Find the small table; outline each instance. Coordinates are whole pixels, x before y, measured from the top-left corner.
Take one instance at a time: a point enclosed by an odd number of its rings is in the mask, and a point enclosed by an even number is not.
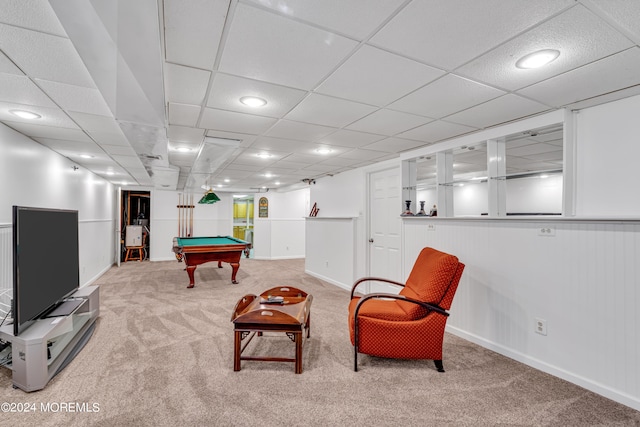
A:
[[[218,267],[222,269],[222,262],[228,262],[232,268],[232,283],[237,285],[236,275],[239,268],[241,256],[243,252],[248,253],[248,242],[228,236],[217,236],[213,237],[174,237],[173,242],[173,250],[179,262],[184,260],[190,281],[188,288],[193,288],[195,283],[194,274],[197,265],[212,261],[218,261]]]
[[[313,297],[302,290],[292,287],[276,287],[263,292],[260,296],[246,295],[237,302],[230,320],[234,323],[234,371],[241,371],[241,360],[275,361],[280,362],[295,362],[295,374],[302,374],[302,365],[303,331],[306,331],[306,338],[310,338],[310,308]],[[285,332],[290,339],[295,343],[295,358],[241,356],[243,352],[256,333],[260,336],[266,331],[279,332]],[[268,297],[282,297],[282,303],[267,303]],[[249,336],[243,347],[240,342]]]

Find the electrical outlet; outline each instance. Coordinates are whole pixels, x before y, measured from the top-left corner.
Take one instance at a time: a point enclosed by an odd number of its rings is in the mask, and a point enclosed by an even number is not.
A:
[[[546,336],[547,334],[547,321],[543,319],[537,318],[535,320],[535,332],[541,335]]]
[[[435,224],[428,224],[427,227],[427,231],[435,231]]]
[[[328,267],[329,267],[329,261],[325,261],[325,266]]]
[[[538,235],[540,236],[551,237],[555,237],[556,233],[555,225],[554,227],[550,225],[548,226],[538,228]]]

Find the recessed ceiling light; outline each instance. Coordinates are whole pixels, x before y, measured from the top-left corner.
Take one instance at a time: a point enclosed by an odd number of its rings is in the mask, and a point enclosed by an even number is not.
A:
[[[328,154],[332,152],[333,152],[333,150],[328,148],[320,148],[315,150],[315,152],[319,154]]]
[[[268,172],[264,174],[265,177],[270,178],[274,176],[274,175]]]
[[[281,182],[277,181],[276,180],[275,185],[279,185],[278,186],[281,184],[279,183]]]
[[[230,179],[229,178],[225,178],[224,181],[225,183],[229,183],[230,181]]]
[[[555,60],[560,54],[559,50],[549,49],[546,49],[538,51],[529,54],[519,59],[516,63],[516,67],[523,69],[529,69],[538,68],[543,66]]]
[[[258,153],[256,156],[260,158],[263,158],[264,159],[272,157],[272,155],[267,153]]]
[[[82,154],[79,156],[86,159],[90,159],[95,157],[94,156],[86,154]]]
[[[241,103],[250,107],[261,107],[267,104],[267,101],[261,98],[257,97],[250,96],[246,96],[239,99]]]
[[[191,148],[182,146],[183,147],[179,147],[175,148],[175,151],[182,152],[191,152],[192,150]]]
[[[10,110],[9,112],[16,116],[20,117],[20,118],[32,120],[41,118],[41,116],[35,113],[29,111],[21,110]]]
[[[106,175],[111,176],[115,175],[116,174],[112,171],[108,171],[107,170]]]

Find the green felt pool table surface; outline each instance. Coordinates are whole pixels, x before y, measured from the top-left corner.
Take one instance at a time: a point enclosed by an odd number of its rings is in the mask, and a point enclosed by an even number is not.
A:
[[[228,236],[216,236],[214,237],[178,237],[177,241],[180,246],[216,246],[221,245],[248,244],[245,241]]]

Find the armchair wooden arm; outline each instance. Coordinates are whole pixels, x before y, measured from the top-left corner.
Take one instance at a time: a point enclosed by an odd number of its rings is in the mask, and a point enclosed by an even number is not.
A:
[[[392,280],[384,278],[372,277],[365,277],[358,279],[354,284],[351,291],[351,297],[350,295],[351,300],[354,297],[355,291],[358,285],[363,282],[370,281],[375,281],[384,282],[402,287],[406,286],[404,285],[406,284],[402,283]]]

